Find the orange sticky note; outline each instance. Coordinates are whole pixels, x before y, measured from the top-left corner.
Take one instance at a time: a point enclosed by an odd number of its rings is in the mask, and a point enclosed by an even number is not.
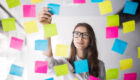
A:
[[[100,11],[100,14],[103,15],[109,13],[110,13],[114,10],[112,10],[112,6],[111,1],[105,1],[101,3],[98,3]]]
[[[130,59],[125,59],[120,61],[120,70],[124,70],[132,68],[133,61],[132,58],[128,58]]]

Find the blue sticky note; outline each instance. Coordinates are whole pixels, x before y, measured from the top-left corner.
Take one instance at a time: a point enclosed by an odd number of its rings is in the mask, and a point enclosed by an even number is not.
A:
[[[47,51],[48,45],[48,40],[35,40],[35,50],[46,51]]]
[[[14,64],[12,64],[10,69],[10,73],[8,74],[15,75],[21,77],[22,77],[23,72],[24,68]]]
[[[130,15],[135,15],[136,11],[138,7],[138,2],[128,1],[126,1],[125,6],[123,12],[123,13],[132,14]]]
[[[87,59],[83,59],[85,60],[74,61],[75,72],[78,73],[80,73],[89,72],[88,63]]]
[[[49,79],[44,79],[47,80],[55,80],[52,78],[47,78]]]
[[[50,7],[50,11],[52,14],[56,14],[59,15],[60,5],[58,4],[49,3],[48,6],[49,9]]]
[[[103,0],[91,0],[92,3],[99,3],[105,1]]]
[[[119,39],[115,39],[114,46],[113,44],[112,51],[114,51],[122,55],[123,55],[125,50],[127,46],[127,42],[123,41]]]

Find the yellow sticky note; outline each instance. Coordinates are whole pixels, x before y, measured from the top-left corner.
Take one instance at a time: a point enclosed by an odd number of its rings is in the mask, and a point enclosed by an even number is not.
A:
[[[125,22],[123,24],[123,33],[127,33],[133,31],[135,31],[135,21],[133,20]]]
[[[109,13],[110,13],[114,10],[112,10],[112,6],[111,1],[105,1],[98,4],[99,6],[101,16],[102,15]]]
[[[54,36],[58,34],[56,26],[56,24],[46,24],[48,25],[44,25],[44,28],[45,36],[48,38],[52,36]]]
[[[10,18],[6,19],[2,19],[2,27],[4,32],[9,31],[17,30],[16,29],[15,18]]]
[[[56,46],[55,56],[67,57],[68,55],[68,45],[64,45],[58,44]]]
[[[107,16],[107,26],[110,27],[115,26],[119,27],[119,15],[110,15],[112,16]]]
[[[36,3],[43,2],[43,0],[31,0],[32,5],[33,4]]]
[[[140,47],[138,47],[138,58],[140,58]]]
[[[56,75],[56,76],[60,76],[67,75],[69,73],[68,66],[67,64],[61,64],[63,65],[59,65],[54,67]]]
[[[74,80],[79,80],[76,78],[74,78]]]
[[[33,21],[31,21],[24,23],[24,28],[26,33],[28,34],[36,32],[38,32],[38,28],[35,20]]]
[[[120,70],[124,70],[132,68],[133,61],[132,58],[128,58],[130,59],[125,59],[120,61]]]

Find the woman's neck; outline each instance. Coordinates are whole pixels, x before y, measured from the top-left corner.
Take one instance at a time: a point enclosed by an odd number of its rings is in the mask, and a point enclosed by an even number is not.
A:
[[[84,59],[85,58],[84,53],[85,55],[85,51],[83,50],[78,50],[77,48],[77,55],[79,58]]]

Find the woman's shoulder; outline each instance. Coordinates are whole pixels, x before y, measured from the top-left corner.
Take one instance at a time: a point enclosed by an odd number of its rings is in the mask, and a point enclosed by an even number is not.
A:
[[[104,66],[104,62],[103,61],[99,59],[99,66]]]

